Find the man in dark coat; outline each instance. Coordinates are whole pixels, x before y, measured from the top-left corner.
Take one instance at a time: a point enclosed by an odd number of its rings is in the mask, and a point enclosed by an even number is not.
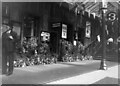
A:
[[[4,74],[11,75],[13,72],[14,63],[13,65],[14,60],[14,56],[15,48],[16,38],[17,36],[15,32],[13,30],[12,32],[12,27],[10,27],[6,30],[8,31],[5,31],[2,35],[2,73]]]

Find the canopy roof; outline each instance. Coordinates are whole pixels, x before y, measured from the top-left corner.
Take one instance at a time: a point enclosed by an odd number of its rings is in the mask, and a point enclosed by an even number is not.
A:
[[[101,1],[102,3],[106,0],[62,0],[64,1],[68,3],[69,3],[69,9],[73,9],[77,3],[78,6],[81,6],[83,3],[85,6],[85,11],[89,12],[91,14],[96,14],[94,15],[99,16],[99,11],[101,7]],[[113,0],[108,0],[106,1],[107,3],[107,10],[110,11],[115,11],[119,9],[120,9],[120,0],[114,0],[114,3]]]

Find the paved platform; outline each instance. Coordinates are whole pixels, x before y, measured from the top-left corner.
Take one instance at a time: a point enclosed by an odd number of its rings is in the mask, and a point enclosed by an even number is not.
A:
[[[109,69],[104,71],[105,70],[98,70],[83,74],[68,78],[62,79],[63,80],[59,80],[52,82],[46,84],[118,84],[118,66],[114,66],[114,67],[107,68]]]
[[[57,63],[58,64],[38,65],[38,66],[28,66],[28,67],[24,67],[24,68],[15,68],[14,73],[11,76],[0,75],[0,77],[2,77],[2,84],[55,84],[55,83],[57,84],[63,84],[60,82],[59,81],[63,80],[64,81],[65,79],[67,80],[67,79],[69,80],[70,79],[72,80],[71,82],[69,81],[70,83],[68,83],[66,82],[66,84],[74,83],[74,84],[80,84],[78,82],[80,82],[80,79],[77,79],[77,78],[79,78],[79,75],[81,77],[81,75],[84,75],[84,76],[82,76],[82,78],[81,78],[82,80],[87,80],[92,82],[88,82],[88,84],[95,83],[95,82],[99,81],[98,79],[102,79],[105,78],[106,74],[105,71],[102,70],[99,70],[99,67],[100,67],[100,60],[86,60],[86,61],[78,61],[78,62],[63,62],[63,63]],[[106,63],[108,67],[108,70],[106,72],[109,71],[109,73],[111,73],[111,74],[118,74],[118,72],[117,72],[117,65],[119,64],[114,62],[110,62],[108,61]],[[72,81],[77,79],[78,80],[78,82],[76,82],[76,83],[72,82]],[[93,77],[93,76],[96,77],[97,80],[94,79],[90,77]],[[114,78],[117,78],[117,75],[113,75],[114,76]],[[102,75],[101,76],[99,76],[100,74],[103,74],[104,76],[103,78]],[[82,82],[82,83],[86,83],[86,81]],[[56,83],[56,82],[59,82],[59,83]],[[112,66],[113,68],[111,69]],[[97,73],[98,75],[96,75]],[[88,75],[90,75],[89,77]],[[73,80],[71,78],[73,78]],[[115,69],[114,68],[115,67]],[[110,70],[112,70],[110,71]],[[111,71],[113,71],[111,72]],[[89,74],[87,75],[87,74]],[[92,76],[92,75],[94,75]],[[83,79],[83,78],[85,78]],[[97,78],[99,78],[97,79]],[[113,70],[114,70],[114,71]],[[76,79],[75,78],[76,78]]]

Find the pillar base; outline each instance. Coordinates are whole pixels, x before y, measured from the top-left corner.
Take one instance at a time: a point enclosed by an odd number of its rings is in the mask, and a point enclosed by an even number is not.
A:
[[[100,66],[100,70],[107,70],[107,66],[105,62],[105,60],[106,59],[102,60]]]

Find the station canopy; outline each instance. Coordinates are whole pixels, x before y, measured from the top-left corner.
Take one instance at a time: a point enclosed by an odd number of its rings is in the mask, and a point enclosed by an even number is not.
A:
[[[68,3],[69,5],[69,9],[73,9],[76,5],[80,7],[81,6],[84,4],[85,8],[85,12],[86,10],[87,12],[96,16],[99,16],[100,14],[100,9],[102,4],[105,4],[107,7],[107,11],[115,11],[119,9],[120,9],[120,0],[63,0],[63,1]]]

